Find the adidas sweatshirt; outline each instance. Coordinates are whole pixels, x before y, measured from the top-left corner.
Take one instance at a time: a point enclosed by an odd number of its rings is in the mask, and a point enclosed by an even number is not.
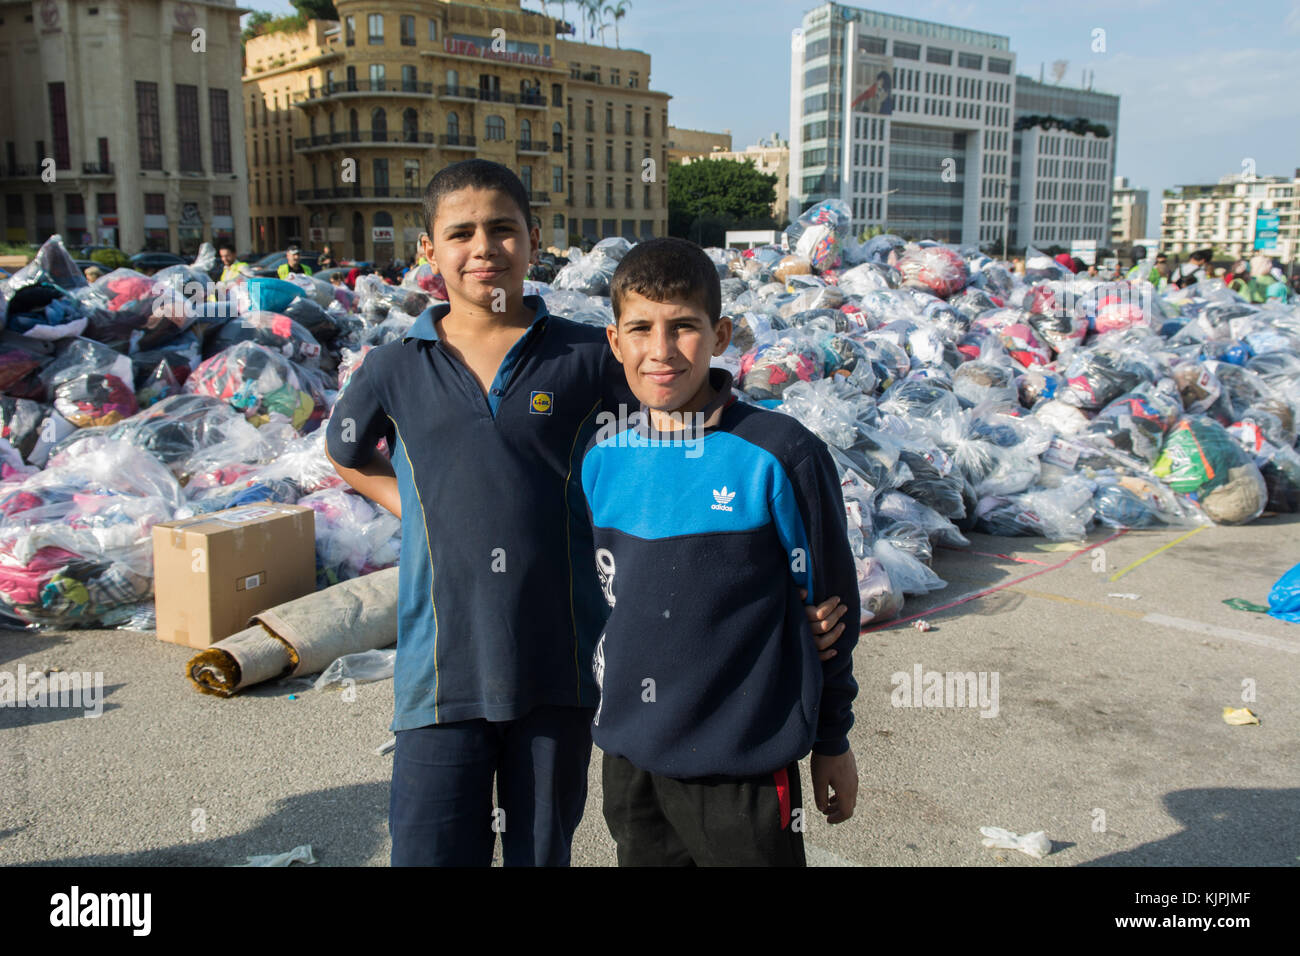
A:
[[[591,517],[598,575],[611,612],[595,651],[594,672],[602,693],[592,733],[599,748],[654,774],[687,779],[708,776],[740,777],[771,773],[810,753],[837,755],[846,751],[856,689],[851,653],[858,639],[859,597],[837,471],[824,443],[792,417],[736,402],[726,370],[712,371],[719,397],[700,419],[721,406],[715,427],[657,433],[644,411],[625,427],[600,429],[585,449],[581,477]],[[821,663],[803,608],[836,594],[847,607],[843,620],[850,623],[830,660]]]

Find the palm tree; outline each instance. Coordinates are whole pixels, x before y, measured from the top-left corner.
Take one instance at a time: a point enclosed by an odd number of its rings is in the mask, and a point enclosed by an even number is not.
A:
[[[612,4],[608,5],[604,8],[605,12],[610,14],[613,18],[613,24],[616,35],[616,47],[621,46],[621,41],[619,35],[618,25],[619,21],[627,15],[630,4],[630,0],[619,0],[618,4]]]
[[[579,0],[583,7],[587,22],[587,38],[590,40],[595,38],[597,27],[597,21],[600,11],[600,0]]]

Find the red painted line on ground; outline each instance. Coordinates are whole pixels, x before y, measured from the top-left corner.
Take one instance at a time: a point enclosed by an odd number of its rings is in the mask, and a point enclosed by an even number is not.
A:
[[[1023,576],[962,597],[944,605],[862,629],[862,634],[894,627],[924,617],[937,614],[952,608],[988,595],[1063,567],[1088,551],[1106,544],[1127,533],[1127,529],[1122,529],[1089,547],[1075,552],[1067,558],[1060,562]]]

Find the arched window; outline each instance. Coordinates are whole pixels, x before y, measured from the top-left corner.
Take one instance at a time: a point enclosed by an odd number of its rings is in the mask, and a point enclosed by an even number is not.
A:
[[[373,223],[374,227],[393,227],[393,216],[388,212],[382,210],[375,213]]]
[[[353,142],[360,142],[359,121],[358,113],[356,109],[349,110],[349,122],[350,140]]]
[[[385,142],[387,139],[387,128],[386,111],[381,107],[376,107],[372,112],[371,126],[373,142]]]
[[[489,115],[486,119],[486,140],[505,140],[505,121],[500,115]]]
[[[563,152],[563,129],[561,123],[555,122],[552,127],[552,149],[556,152]]]
[[[404,109],[402,122],[403,140],[409,143],[413,143],[418,141],[418,112],[413,108]]]
[[[459,122],[458,115],[454,112],[450,112],[447,116],[447,137],[454,143],[459,136]]]
[[[531,124],[529,120],[523,119],[520,124],[520,140],[525,143],[530,143],[532,139],[531,132]]]

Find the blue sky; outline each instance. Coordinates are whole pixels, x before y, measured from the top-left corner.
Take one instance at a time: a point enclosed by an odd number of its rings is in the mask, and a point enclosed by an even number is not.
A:
[[[1020,72],[1037,78],[1040,63],[1069,60],[1066,84],[1079,86],[1083,68],[1095,71],[1094,89],[1121,95],[1116,173],[1151,191],[1154,204],[1163,189],[1181,183],[1213,182],[1252,159],[1259,175],[1292,175],[1300,165],[1300,0],[1254,0],[1233,4],[1202,0],[1094,0],[1073,4],[1047,4],[1025,0],[913,0],[905,2],[880,1],[856,6],[1007,35]],[[737,148],[774,133],[789,134],[789,35],[815,3],[798,0],[631,0],[629,14],[619,23],[621,45],[652,54],[652,88],[670,93],[669,118],[674,126],[714,130],[731,129]],[[244,0],[248,7],[278,13],[292,11],[287,0]],[[1092,52],[1096,28],[1105,30],[1106,52]],[[541,10],[540,0],[522,0],[526,8]],[[569,18],[577,23],[576,4],[568,3]],[[559,16],[560,3],[550,2],[551,14]]]

